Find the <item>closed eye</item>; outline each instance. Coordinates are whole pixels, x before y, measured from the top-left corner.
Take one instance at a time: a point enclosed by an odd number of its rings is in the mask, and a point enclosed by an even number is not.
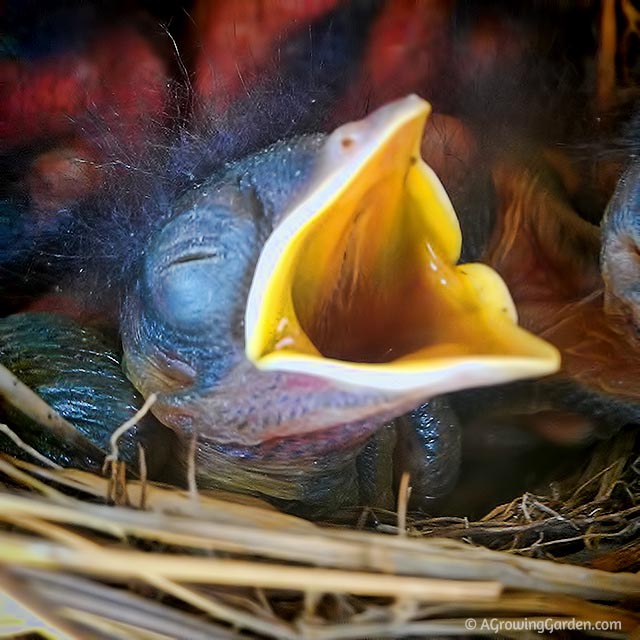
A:
[[[198,252],[185,255],[175,259],[171,262],[170,266],[173,266],[193,262],[209,260],[214,260],[220,258],[219,252],[215,251],[209,251],[207,252]]]

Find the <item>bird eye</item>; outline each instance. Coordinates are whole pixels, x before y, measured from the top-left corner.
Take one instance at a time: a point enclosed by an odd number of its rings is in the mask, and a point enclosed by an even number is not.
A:
[[[253,266],[257,240],[255,226],[249,216],[240,216],[225,208],[217,208],[199,213],[179,216],[166,225],[152,244],[146,258],[144,273],[145,302],[156,315],[158,321],[190,334],[198,334],[215,330],[217,325],[228,323],[238,305],[243,303],[246,296],[243,285]]]

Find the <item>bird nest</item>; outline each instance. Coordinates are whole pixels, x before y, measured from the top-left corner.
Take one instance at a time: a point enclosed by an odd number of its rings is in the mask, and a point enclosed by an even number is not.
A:
[[[37,461],[33,463],[0,454],[0,580],[4,595],[0,630],[3,637],[30,631],[44,637],[167,638],[295,638],[332,639],[453,637],[461,635],[520,637],[537,633],[567,637],[567,631],[599,637],[630,637],[639,627],[640,576],[637,572],[640,555],[640,459],[636,447],[637,431],[629,430],[596,448],[583,468],[542,495],[527,493],[474,522],[464,517],[417,518],[407,512],[408,483],[401,483],[397,513],[362,509],[349,524],[316,523],[280,512],[254,498],[198,490],[192,479],[189,490],[147,482],[143,463],[132,481],[114,449],[102,476],[73,469],[58,468],[3,426],[3,432]]]

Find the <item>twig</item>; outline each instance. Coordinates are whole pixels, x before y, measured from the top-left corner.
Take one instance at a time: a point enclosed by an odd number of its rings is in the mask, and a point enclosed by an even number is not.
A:
[[[110,444],[111,450],[109,455],[105,456],[102,470],[104,474],[109,474],[110,480],[108,487],[108,499],[116,504],[128,504],[128,498],[126,490],[126,466],[124,462],[120,463],[119,459],[119,454],[118,441],[126,432],[138,424],[140,420],[144,417],[155,402],[157,398],[156,394],[152,393],[146,400],[141,408],[129,419],[115,429],[110,438]]]
[[[155,573],[146,571],[131,577],[137,577],[152,586],[216,618],[223,619],[230,623],[257,631],[268,632],[272,635],[290,640],[296,640],[292,629],[283,623],[276,620],[271,621],[240,611],[202,595],[191,589]],[[66,549],[90,554],[99,552],[101,547],[85,537],[59,526],[33,518],[19,517],[10,518],[16,524],[22,528],[36,532],[44,538],[60,544]],[[136,565],[130,565],[136,574]],[[108,550],[103,553],[110,555]]]
[[[454,540],[392,536],[348,530],[324,529],[310,525],[306,530],[296,525],[296,521],[289,516],[267,512],[270,518],[261,521],[254,513],[263,510],[215,501],[212,509],[183,517],[82,503],[75,500],[67,507],[14,495],[0,494],[0,518],[24,515],[106,532],[124,539],[129,536],[207,552],[220,551],[292,562],[362,571],[404,574],[419,576],[471,580],[496,579],[507,587],[557,593],[602,600],[615,600],[640,591],[640,576],[625,573],[611,574],[583,567],[527,558],[470,546]],[[180,496],[186,505],[192,504],[187,495],[176,491],[177,497],[169,506],[175,513]],[[247,514],[231,524],[234,512]]]
[[[0,423],[0,431],[8,437],[22,450],[46,466],[55,469],[62,469],[62,467],[51,460],[29,445],[19,438],[19,436],[12,431],[6,424]]]
[[[157,400],[157,396],[155,393],[151,393],[142,406],[135,414],[116,429],[115,429],[110,438],[110,444],[111,450],[109,455],[105,457],[104,465],[105,469],[109,463],[117,462],[119,453],[118,446],[118,440],[129,430],[138,424],[138,423],[148,412],[151,407]]]
[[[531,523],[533,521],[527,507],[527,500],[530,494],[526,493],[521,497],[520,507],[523,514],[527,523]]]
[[[122,622],[136,625],[135,633],[129,633],[124,637],[131,638],[156,637],[141,634],[142,631],[166,634],[162,637],[187,637],[191,640],[207,640],[214,638],[221,640],[238,640],[238,636],[220,624],[216,624],[203,620],[201,615],[190,614],[174,607],[168,607],[160,601],[153,601],[123,589],[109,586],[76,575],[19,568],[15,573],[21,578],[28,581],[37,594],[55,606],[64,607],[64,616],[70,620],[80,622],[77,612],[91,614],[107,621]]]
[[[4,473],[13,480],[39,492],[57,503],[64,504],[70,504],[72,500],[51,486],[26,473],[10,463],[7,456],[0,455],[0,472]]]
[[[147,491],[147,469],[145,449],[138,443],[138,455],[140,479],[140,483],[141,489],[140,494],[139,509],[144,511],[146,509]]]
[[[83,640],[78,630],[53,613],[47,603],[43,602],[26,588],[6,568],[0,567],[0,599],[9,598],[36,616],[49,631],[53,631],[60,640]],[[5,600],[2,610],[6,611],[8,604]],[[15,630],[19,632],[25,631],[25,629]]]
[[[0,364],[0,394],[12,405],[28,417],[47,428],[52,433],[62,440],[82,451],[86,451],[98,458],[102,456],[103,452],[60,415],[31,389],[17,378],[12,372],[7,369],[4,365]]]
[[[190,497],[194,502],[198,503],[198,491],[196,475],[196,451],[198,434],[194,430],[189,444],[187,473],[188,493]]]
[[[405,471],[402,474],[398,491],[397,519],[398,535],[405,536],[407,532],[407,510],[411,492],[410,479],[409,473]]]
[[[115,578],[126,579],[154,576],[164,580],[200,583],[309,591],[311,584],[313,590],[390,597],[407,596],[426,602],[469,601],[492,601],[498,599],[502,591],[501,585],[494,581],[465,581],[307,567],[183,555],[170,555],[114,549],[69,549],[62,545],[23,537],[6,535],[0,541],[0,561],[28,567],[69,570]]]

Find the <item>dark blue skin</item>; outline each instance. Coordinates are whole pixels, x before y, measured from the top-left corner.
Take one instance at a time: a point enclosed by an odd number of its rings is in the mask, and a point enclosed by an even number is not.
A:
[[[640,331],[640,162],[636,159],[631,164],[620,180],[602,223],[603,235],[603,244],[601,256],[603,275],[608,284],[607,298],[606,302],[611,312],[620,312],[634,325],[636,331]]]
[[[419,501],[447,493],[455,480],[460,454],[458,422],[472,426],[484,421],[490,434],[494,424],[529,422],[547,413],[552,418],[573,414],[585,420],[584,444],[595,437],[608,437],[626,424],[640,421],[640,404],[632,398],[562,375],[533,383],[526,382],[461,393],[429,403],[395,424],[396,445],[378,433],[364,448],[354,471],[353,463],[368,436],[395,415],[381,415],[371,420],[334,426],[316,435],[260,440],[260,431],[271,423],[285,422],[295,413],[305,419],[351,398],[318,387],[289,390],[287,375],[236,376],[237,367],[243,368],[243,318],[246,296],[260,248],[278,220],[278,214],[296,194],[311,171],[321,135],[278,145],[234,165],[189,193],[177,204],[171,221],[154,238],[145,257],[140,279],[126,303],[123,330],[127,366],[136,381],[136,368],[152,378],[165,376],[156,415],[185,435],[199,429],[190,409],[205,397],[216,423],[212,433],[199,431],[199,459],[204,481],[234,488],[233,482],[211,477],[207,470],[225,468],[222,458],[233,468],[226,473],[241,478],[250,491],[258,491],[265,471],[280,479],[304,473],[305,482],[291,500],[335,499],[375,501],[375,496],[390,495],[378,486],[382,482],[378,458],[389,460],[389,448],[396,448],[396,469],[410,471]],[[541,165],[530,169],[523,187],[533,200],[523,202],[531,213],[540,207],[535,222],[542,268],[548,264],[579,300],[599,278],[597,229],[581,221],[563,202],[551,172]],[[602,270],[609,298],[632,311],[637,282],[634,257],[638,230],[637,200],[638,168],[636,163],[622,180],[603,223]],[[464,185],[465,193],[452,194],[458,201],[467,258],[481,260],[492,239],[485,218],[497,219],[496,203],[487,198],[479,179]],[[278,497],[289,484],[284,480],[275,487],[262,490]],[[621,335],[620,339],[633,352],[634,335]],[[540,190],[528,190],[534,176],[540,180]],[[158,388],[151,381],[144,394]],[[372,395],[365,402],[374,403],[380,400]]]
[[[125,210],[143,210],[149,201],[156,212],[172,207],[175,223],[169,222],[147,248],[145,231],[140,233],[146,257],[124,311],[125,340],[137,346],[128,355],[130,368],[138,358],[147,375],[157,367],[177,391],[160,400],[179,410],[222,383],[242,357],[237,345],[241,338],[244,295],[258,250],[275,221],[269,217],[275,209],[267,175],[261,177],[255,167],[250,167],[243,182],[235,168],[227,177],[238,178],[237,184],[226,185],[217,205],[211,193],[205,197],[200,186],[174,206],[175,196],[184,183],[210,173],[211,165],[217,167],[221,159],[239,157],[278,138],[320,128],[321,117],[348,83],[348,69],[361,51],[370,17],[375,13],[375,3],[364,2],[352,23],[362,28],[349,30],[350,19],[331,14],[325,23],[302,28],[295,41],[283,47],[282,82],[285,91],[277,92],[273,86],[248,97],[250,117],[239,127],[221,127],[217,136],[205,136],[186,153],[183,146],[167,164],[177,166],[159,171],[153,163],[149,174],[159,174],[153,185],[172,181],[180,173],[180,186],[176,191],[147,189],[122,189]],[[295,495],[296,499],[308,499],[338,490],[353,497],[352,467],[353,457],[362,445],[358,437],[340,428],[332,437],[292,440],[263,452],[258,446],[234,446],[231,440],[222,446],[200,437],[199,455],[205,464],[217,455],[227,460],[242,460],[241,464],[232,463],[232,472],[245,477],[251,491],[266,484],[261,472],[264,460],[275,476],[274,466],[286,467],[286,479],[300,471],[321,481],[308,483]],[[429,89],[429,96],[437,100],[439,93],[447,111],[471,113],[502,124],[506,115],[529,122],[534,114],[545,110],[521,107],[525,101],[511,99],[524,88],[555,116],[542,118],[545,135],[550,121],[563,123],[549,107],[549,98],[560,91],[537,92],[538,83],[520,82],[521,74],[509,70],[508,78],[517,79],[517,89],[505,90],[505,73],[494,73],[493,82],[478,83],[477,87],[452,79]],[[58,271],[69,271],[65,254],[97,254],[108,241],[128,248],[129,229],[120,222],[118,208],[108,199],[116,225],[107,219],[109,234],[117,234],[122,225],[127,231],[113,241],[103,228],[93,235],[99,240],[87,250],[73,246],[50,249],[34,274],[39,277],[59,261],[63,263],[49,280],[58,282]],[[445,406],[443,419],[439,421],[440,410],[428,410],[415,415],[427,454],[427,466],[437,460],[446,473],[448,459],[455,468],[455,453],[450,459],[440,429],[452,434],[450,413]],[[475,216],[465,230],[465,260],[471,257],[475,241],[484,247],[490,225],[477,223],[478,201],[468,196],[455,204],[458,212]],[[228,392],[229,404],[248,410],[243,379]],[[446,478],[415,492],[428,496],[449,486]],[[310,68],[310,51],[287,57],[286,51],[309,42],[315,64]],[[209,214],[191,222],[186,211],[195,203]],[[10,283],[13,287],[16,273],[32,272],[17,262],[11,257]],[[253,398],[262,398],[271,393],[274,385],[269,381],[262,390],[252,385]],[[326,400],[317,388],[313,394],[304,389],[305,401],[312,395],[321,409]],[[287,481],[275,488],[266,486],[264,491],[279,495],[292,483]],[[294,185],[297,167],[293,161],[289,179],[280,181],[282,185]],[[178,426],[187,437],[191,430],[187,414]],[[573,397],[558,389],[558,398],[572,405]],[[465,2],[460,14],[451,23],[464,26]],[[415,482],[423,468],[420,462],[411,468]],[[378,446],[375,440],[364,451],[375,456]],[[565,78],[555,66],[549,65],[552,77]],[[300,461],[299,469],[290,469],[292,458]],[[3,246],[14,249],[13,235]],[[444,446],[443,456],[433,452],[438,446]],[[440,471],[426,473],[426,477],[440,477]],[[25,246],[32,252],[35,242],[28,241]],[[113,296],[107,284],[107,296],[111,303]],[[144,227],[133,222],[134,232]],[[537,70],[539,55],[533,56]],[[184,235],[179,229],[186,220]],[[114,176],[113,183],[119,183],[120,176]],[[553,15],[549,25],[557,25]],[[272,410],[283,415],[277,405]],[[224,410],[216,414],[224,420]],[[603,413],[612,407],[605,403]],[[224,484],[223,476],[215,481]],[[570,28],[576,33],[574,20]],[[590,33],[589,28],[576,31]]]
[[[357,457],[369,437],[395,415],[383,407],[371,410],[385,400],[382,392],[351,392],[337,388],[320,379],[285,373],[257,371],[244,357],[244,313],[248,291],[260,249],[289,203],[295,199],[309,178],[324,137],[317,134],[282,143],[234,164],[180,198],[169,221],[150,241],[137,272],[137,278],[125,299],[121,325],[126,372],[145,395],[153,391],[160,393],[153,412],[187,440],[195,433],[198,440],[197,460],[200,485],[262,493],[285,502],[310,502],[327,508],[342,503],[355,503],[372,496],[391,496],[390,487],[380,487],[382,479],[359,471]],[[405,445],[396,467],[410,470],[418,496],[431,497],[449,490],[457,473],[459,450],[458,426],[444,399],[404,417],[397,431]],[[276,437],[269,435],[282,424],[303,424],[313,420],[323,425],[320,431]],[[376,437],[367,445],[366,454],[391,468],[391,450]],[[326,417],[329,412],[362,408],[366,411],[362,419]]]
[[[56,411],[73,424],[78,433],[77,441],[61,440],[59,434],[33,422],[3,398],[0,399],[0,422],[7,422],[22,439],[60,465],[86,469],[100,473],[106,456],[111,450],[110,440],[112,432],[125,421],[131,419],[144,401],[123,375],[117,350],[98,331],[80,326],[64,316],[48,313],[23,312],[0,319],[0,363],[31,388]],[[167,470],[167,462],[178,443],[172,433],[148,415],[123,435],[118,444],[119,455],[134,473],[138,470],[138,443],[153,442],[153,447],[146,459],[148,476],[155,479],[161,474],[165,481],[172,479]],[[4,441],[2,450],[21,457],[25,452]]]
[[[179,352],[183,370],[197,375],[198,384],[204,387],[216,384],[242,356],[236,344],[244,338],[244,305],[261,247],[277,222],[277,216],[292,199],[309,177],[322,136],[302,138],[300,143],[282,143],[236,164],[227,170],[191,190],[176,203],[172,219],[151,239],[140,269],[140,278],[127,297],[122,328],[125,345],[134,342],[140,346],[127,355],[128,367],[138,367],[134,359],[142,357],[153,362],[157,358],[161,368]]]
[[[187,440],[192,429],[189,418],[179,413],[199,397],[228,382],[214,419],[238,425],[238,411],[273,422],[298,411],[297,393],[310,411],[319,414],[328,406],[376,402],[379,397],[351,397],[314,382],[283,394],[265,410],[263,398],[274,398],[273,390],[288,378],[272,374],[251,385],[249,396],[244,375],[230,385],[228,374],[242,359],[243,316],[247,290],[257,255],[286,201],[293,196],[313,163],[313,149],[320,139],[310,135],[292,151],[285,143],[221,170],[225,160],[242,157],[279,139],[322,129],[354,75],[372,24],[383,2],[346,3],[312,25],[302,25],[279,50],[277,78],[268,78],[235,106],[227,119],[192,123],[168,142],[151,127],[146,157],[122,148],[104,149],[115,158],[112,167],[105,161],[104,188],[86,201],[55,214],[56,228],[43,239],[40,228],[33,226],[33,238],[20,231],[0,240],[0,253],[9,255],[10,273],[0,259],[0,289],[14,286],[32,296],[35,284],[23,281],[31,271],[39,287],[56,286],[88,295],[87,307],[105,307],[104,318],[115,313],[114,299],[120,296],[123,277],[134,263],[138,278],[123,298],[122,329],[129,369],[140,366],[148,377],[160,371],[171,389],[159,400],[178,416],[173,424]],[[374,421],[329,430],[321,436],[272,442],[267,451],[246,443],[251,433],[237,438],[199,439],[203,473],[231,459],[233,469],[220,471],[217,483],[234,488],[280,496],[285,500],[324,500],[330,494],[341,500],[358,501],[355,457],[371,433],[391,415],[380,414]],[[67,45],[58,19],[49,21],[61,40],[46,38],[50,49],[35,52],[27,40],[17,42],[19,55],[46,55]],[[266,467],[276,479],[283,468],[286,482],[268,487],[262,469]],[[12,253],[17,248],[29,267],[25,269]],[[88,114],[89,128],[93,129],[99,114]],[[199,215],[191,220],[187,210],[196,207]],[[300,463],[290,470],[290,462],[297,456]],[[139,264],[133,262],[140,253],[146,256]],[[375,443],[368,448],[375,453],[380,448]],[[147,236],[159,224],[163,229]],[[439,483],[428,492],[441,491]],[[42,265],[33,257],[42,255]]]

